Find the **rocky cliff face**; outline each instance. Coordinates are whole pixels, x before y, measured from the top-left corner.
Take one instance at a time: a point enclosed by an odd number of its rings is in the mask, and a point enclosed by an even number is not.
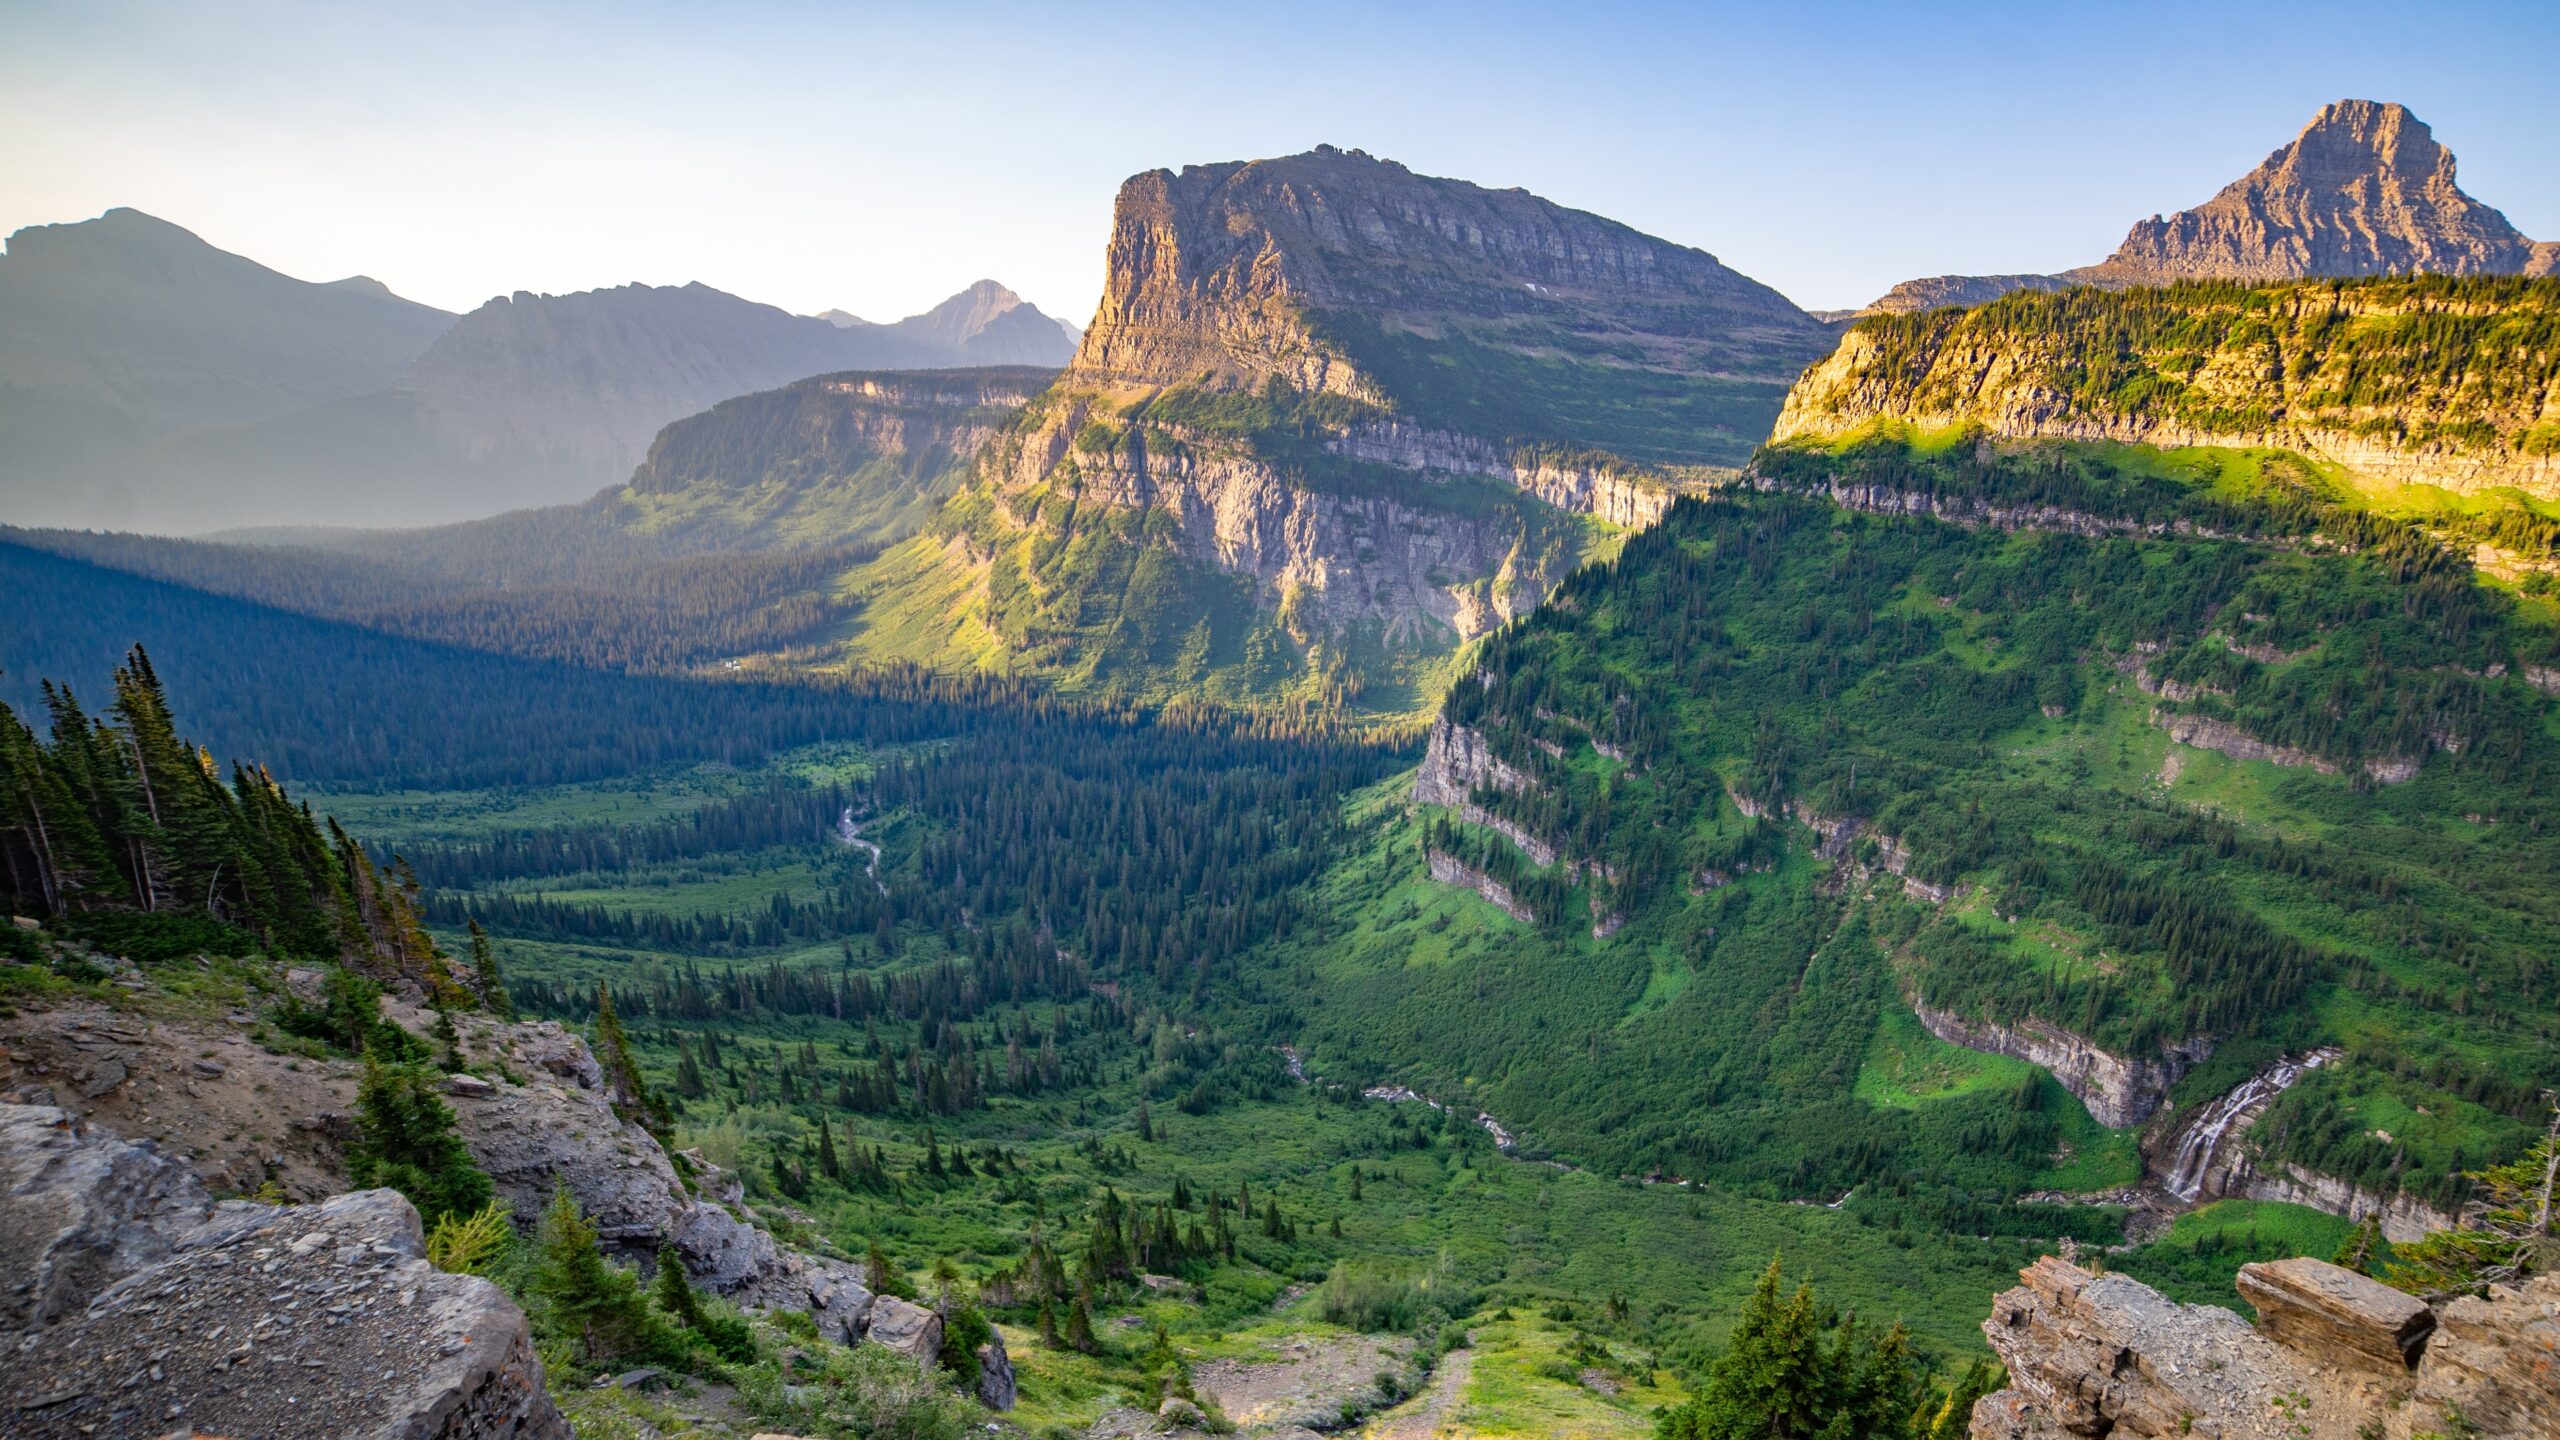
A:
[[[2022,1285],[1999,1296],[1983,1331],[2009,1372],[2011,1388],[1981,1400],[1971,1417],[1974,1440],[2059,1440],[2063,1437],[2217,1436],[2232,1440],[2403,1440],[2424,1433],[2464,1433],[2490,1440],[2548,1436],[2560,1409],[2560,1276],[2432,1308],[2363,1276],[2308,1258],[2243,1267],[2238,1288],[2261,1315],[2256,1327],[2221,1307],[2178,1305],[2127,1276],[2096,1275],[2049,1256],[2021,1273]]]
[[[2100,1123],[2119,1130],[2141,1124],[2157,1111],[2178,1079],[2211,1052],[2211,1042],[2200,1039],[2165,1048],[2157,1058],[2117,1056],[2053,1024],[2032,1018],[2010,1025],[1970,1019],[1920,1003],[1913,1008],[1922,1022],[1937,1038],[1980,1051],[2020,1059],[2046,1068],[2083,1103]]]
[[[2011,292],[2086,284],[2117,288],[2204,279],[2262,282],[2305,278],[2416,274],[2548,275],[2560,242],[2529,242],[2499,212],[2464,193],[2456,182],[2454,156],[2401,104],[2344,99],[2324,107],[2295,139],[2199,207],[2138,222],[2107,260],[2054,275],[1944,276],[1905,282],[1865,308],[1863,315],[1904,313],[1950,305],[1977,305]]]
[[[2311,282],[2248,289],[2070,293],[2019,297],[1993,309],[1880,318],[1855,326],[1829,358],[1808,370],[1790,394],[1772,440],[1833,438],[1880,420],[1926,427],[1976,425],[1995,436],[2120,441],[2165,446],[2262,446],[2297,451],[2380,482],[2435,485],[2462,492],[2509,485],[2546,498],[2560,497],[2560,357],[2546,338],[2560,298],[2545,281],[2491,281],[2458,290],[2427,281],[2384,280],[2345,285]],[[2106,385],[2093,381],[2090,339],[2102,325],[2118,349]],[[2458,363],[2419,363],[2421,351]]]
[[[1828,344],[1828,332],[1781,297],[1701,253],[1517,191],[1492,191],[1331,147],[1283,159],[1149,172],[1123,185],[1107,256],[1107,292],[1067,371],[987,453],[978,489],[952,518],[968,535],[950,588],[973,594],[989,630],[1025,657],[1062,635],[1153,629],[1160,618],[1129,613],[1153,591],[1123,587],[1093,548],[1134,545],[1177,557],[1198,572],[1244,579],[1254,615],[1279,620],[1290,667],[1421,666],[1535,604],[1599,542],[1587,523],[1629,529],[1659,518],[1676,492],[1745,457],[1775,412],[1755,408]],[[1036,621],[1005,618],[1002,596],[1038,592],[1062,598]]]
[[[2187,279],[2285,280],[2314,276],[2523,273],[2535,249],[2500,213],[2465,194],[2456,182],[2454,156],[2401,104],[2345,99],[2324,107],[2293,140],[2200,207],[2137,223],[2109,259],[2062,277],[2110,285],[2159,285]]]
[[[1077,382],[1147,386],[1183,383],[1205,374],[1236,389],[1278,379],[1299,390],[1388,402],[1396,387],[1321,324],[1325,312],[1355,313],[1383,327],[1425,334],[1456,332],[1528,347],[1555,344],[1575,333],[1615,335],[1645,363],[1680,369],[1768,370],[1819,338],[1819,327],[1775,292],[1723,266],[1711,256],[1527,194],[1424,176],[1356,151],[1323,148],[1288,158],[1147,172],[1123,185],[1107,259],[1107,291],[1070,369]]]
[[[569,1440],[569,1428],[549,1397],[524,1313],[490,1281],[438,1271],[426,1261],[418,1213],[394,1190],[361,1191],[303,1207],[214,1201],[183,1163],[49,1108],[0,1104],[0,1265],[13,1279],[0,1314],[0,1377],[7,1434],[31,1439],[109,1434],[331,1434],[403,1440]]]

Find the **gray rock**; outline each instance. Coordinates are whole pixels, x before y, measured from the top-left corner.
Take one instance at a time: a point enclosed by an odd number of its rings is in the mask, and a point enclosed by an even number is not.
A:
[[[178,1241],[213,1217],[215,1206],[203,1185],[186,1167],[162,1155],[149,1142],[133,1143],[87,1127],[65,1111],[45,1106],[0,1106],[0,1260],[6,1288],[0,1290],[0,1332],[39,1327],[78,1310],[117,1277],[166,1258]]]
[[[79,1127],[60,1111],[0,1108],[0,1177],[10,1201],[0,1212],[0,1259],[16,1277],[0,1350],[0,1431],[18,1440],[137,1434],[330,1435],[385,1440],[570,1440],[570,1431],[548,1397],[523,1312],[494,1284],[438,1271],[425,1261],[419,1215],[396,1191],[366,1190],[302,1208],[212,1202],[185,1167],[145,1146]]]
[[[996,1332],[974,1352],[981,1371],[977,1394],[981,1403],[993,1410],[1011,1410],[1018,1399],[1017,1381],[1004,1340],[1000,1332]]]
[[[943,1321],[933,1310],[893,1296],[880,1296],[873,1302],[866,1340],[907,1356],[922,1366],[930,1367],[937,1362],[943,1333]]]

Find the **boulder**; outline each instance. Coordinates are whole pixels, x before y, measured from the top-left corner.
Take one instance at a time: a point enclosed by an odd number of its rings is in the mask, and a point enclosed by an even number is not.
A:
[[[864,1339],[902,1354],[928,1368],[937,1363],[943,1332],[942,1319],[933,1310],[893,1296],[879,1296],[873,1302]]]
[[[2455,1409],[2483,1436],[2560,1434],[2560,1273],[2535,1276],[2519,1287],[2493,1286],[2488,1297],[2461,1297],[2446,1303],[2438,1313],[2433,1334],[2426,1340],[2414,1400],[2420,1412],[2436,1417]]]
[[[0,1332],[37,1328],[76,1312],[116,1278],[166,1258],[180,1239],[211,1218],[216,1206],[196,1175],[146,1142],[132,1143],[87,1126],[64,1110],[44,1106],[0,1105],[0,1270]]]
[[[2421,1301],[2361,1274],[2307,1256],[2241,1267],[2236,1280],[2238,1292],[2258,1310],[2260,1331],[2280,1343],[2325,1363],[2366,1368],[2393,1375],[2404,1373],[2415,1361],[2437,1320]]]
[[[1207,1416],[1195,1402],[1180,1396],[1169,1396],[1164,1400],[1157,1413],[1156,1429],[1164,1432],[1205,1431],[1209,1426]]]
[[[182,1202],[117,1225],[134,1243],[92,1254],[158,1255],[96,1292],[82,1308],[0,1345],[0,1431],[18,1440],[169,1433],[360,1436],[372,1440],[570,1440],[570,1430],[548,1395],[523,1312],[485,1279],[440,1273],[424,1259],[420,1218],[407,1200],[389,1189],[357,1192],[301,1208],[226,1202],[187,1226],[197,1194],[191,1178],[171,1190]],[[154,1167],[183,1168],[103,1137],[89,1145],[149,1180]],[[94,1207],[84,1215],[54,1203],[48,1213],[69,1218],[68,1243],[36,1248],[37,1257],[58,1256],[100,1227]],[[0,1145],[0,1160],[22,1174],[26,1118],[12,1115]],[[38,1132],[40,1155],[61,1156],[61,1142]],[[9,1210],[13,1230],[33,1212]]]
[[[993,1410],[1010,1410],[1017,1401],[1017,1381],[1001,1331],[991,1331],[990,1339],[976,1348],[980,1377],[976,1395],[981,1403]]]

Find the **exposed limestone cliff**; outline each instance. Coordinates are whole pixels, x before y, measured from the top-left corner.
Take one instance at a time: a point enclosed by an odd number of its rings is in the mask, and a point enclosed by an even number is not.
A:
[[[2379,482],[2431,484],[2462,492],[2503,485],[2560,498],[2560,291],[2544,280],[2455,282],[2416,280],[2187,287],[2112,295],[2092,290],[2011,297],[1989,307],[1864,320],[1792,390],[1772,439],[1828,439],[1880,421],[1930,428],[1973,425],[1994,436],[2123,441],[2163,446],[2264,446],[2296,451]],[[2088,343],[2101,332],[2110,338],[2103,354]]]
[[[438,1271],[425,1260],[420,1218],[407,1200],[389,1189],[344,1194],[317,1205],[285,1207],[214,1201],[182,1162],[90,1127],[55,1107],[0,1106],[0,1265],[13,1279],[0,1320],[0,1430],[17,1437],[184,1434],[326,1434],[400,1440],[568,1440],[569,1428],[547,1394],[524,1313],[490,1281]]]
[[[2120,1057],[2048,1022],[2031,1018],[2009,1025],[1970,1019],[1922,1003],[1913,1006],[1920,1020],[1937,1038],[1980,1051],[2020,1059],[2046,1068],[2103,1124],[2120,1130],[2144,1123],[2161,1105],[2176,1081],[2211,1052],[2211,1042],[2200,1038],[2164,1048],[2158,1059]]]
[[[1433,880],[1473,891],[1500,910],[1523,923],[1535,923],[1535,915],[1501,882],[1445,852],[1431,849],[1427,855],[1428,872]]]
[[[1434,722],[1423,762],[1417,770],[1412,793],[1416,802],[1454,808],[1461,820],[1489,828],[1505,836],[1534,864],[1544,867],[1557,863],[1557,848],[1509,818],[1493,813],[1474,801],[1474,793],[1483,787],[1512,792],[1534,791],[1536,784],[1530,777],[1492,754],[1481,732],[1451,723],[1444,718]]]
[[[2238,1289],[2261,1314],[2256,1327],[2221,1307],[2178,1305],[2127,1276],[2095,1275],[2049,1256],[2021,1273],[2022,1284],[1999,1297],[1982,1329],[2010,1373],[2011,1389],[1983,1398],[1971,1416],[1974,1440],[2059,1440],[2063,1437],[2218,1436],[2228,1440],[2403,1440],[2425,1432],[2467,1433],[2489,1440],[2540,1440],[2560,1415],[2560,1277],[2545,1276],[2483,1299],[2461,1298],[2433,1310],[2366,1277],[2311,1259],[2244,1266]]]

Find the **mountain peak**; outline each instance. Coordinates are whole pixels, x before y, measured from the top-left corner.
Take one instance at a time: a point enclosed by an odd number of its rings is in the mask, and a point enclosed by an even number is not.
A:
[[[1723,266],[1711,255],[1527,193],[1425,175],[1360,151],[1321,146],[1296,155],[1145,171],[1126,180],[1117,198],[1105,295],[1077,355],[1076,370],[1100,385],[1166,386],[1205,377],[1247,389],[1276,377],[1300,389],[1381,398],[1376,379],[1307,327],[1309,313],[1334,311],[1354,325],[1444,338],[1461,331],[1540,351],[1564,334],[1592,337],[1587,347],[1635,345],[1645,365],[1670,371],[1711,370],[1744,350],[1756,364],[1810,344],[1814,323],[1777,293]]]
[[[2262,280],[2403,273],[2516,273],[2528,267],[2533,247],[2498,211],[2468,196],[2457,185],[2454,157],[2415,114],[2395,103],[2348,98],[2323,107],[2292,141],[2199,207],[2136,224],[2116,252],[2099,265],[2068,273],[2069,278],[2116,284],[2159,284],[2194,278]]]

